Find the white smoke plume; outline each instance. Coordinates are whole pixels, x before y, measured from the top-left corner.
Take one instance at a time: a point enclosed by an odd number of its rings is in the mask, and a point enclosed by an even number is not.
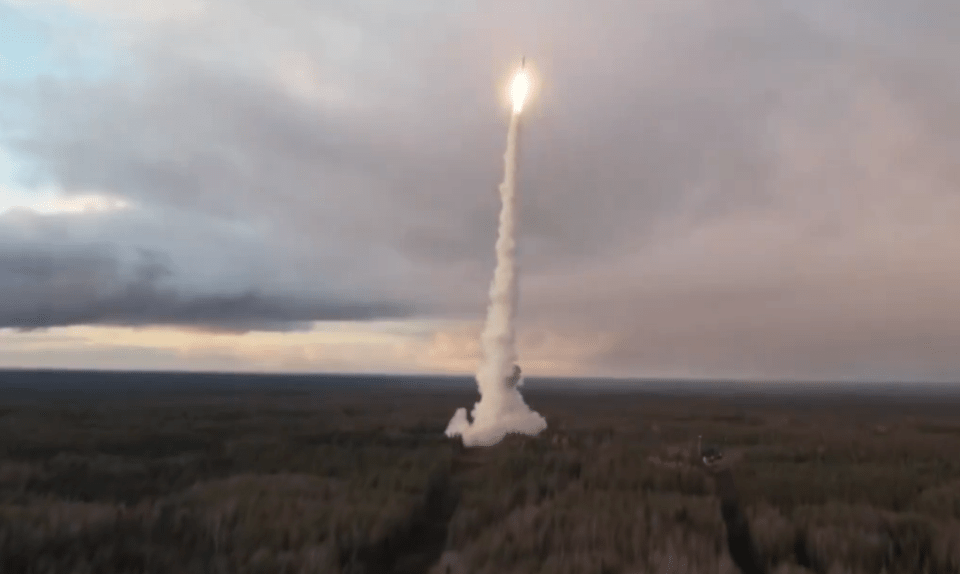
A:
[[[490,290],[490,300],[486,322],[481,338],[481,361],[476,377],[481,398],[474,406],[470,421],[464,408],[457,409],[446,430],[448,437],[461,436],[465,446],[493,446],[510,432],[534,436],[546,428],[546,420],[526,405],[519,391],[523,379],[514,376],[517,359],[515,336],[515,322],[518,294],[518,271],[516,257],[516,206],[517,144],[520,119],[519,109],[515,108],[510,121],[505,156],[505,173],[503,182],[499,187],[502,203],[499,224],[499,233],[496,245],[497,262]]]

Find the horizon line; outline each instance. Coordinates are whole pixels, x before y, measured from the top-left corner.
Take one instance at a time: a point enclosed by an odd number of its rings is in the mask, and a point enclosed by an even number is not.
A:
[[[261,376],[294,378],[315,377],[363,377],[386,378],[408,378],[423,377],[435,379],[473,379],[476,375],[469,373],[402,372],[367,371],[361,372],[338,371],[294,372],[260,371],[243,371],[154,369],[62,367],[16,367],[0,366],[0,373],[23,372],[59,372],[82,373],[142,374],[245,376]],[[613,376],[595,375],[561,376],[557,375],[535,376],[524,375],[524,380],[569,382],[582,381],[615,383],[690,383],[800,385],[815,384],[837,385],[852,384],[881,385],[885,384],[914,385],[960,385],[960,381],[902,380],[885,380],[838,378],[820,379],[758,378],[708,377],[685,377],[669,376],[661,377],[639,376]]]

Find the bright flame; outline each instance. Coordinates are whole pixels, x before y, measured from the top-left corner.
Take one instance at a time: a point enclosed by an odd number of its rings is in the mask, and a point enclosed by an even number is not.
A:
[[[529,89],[529,78],[524,70],[518,71],[513,80],[511,88],[511,96],[513,104],[513,109],[514,113],[519,113],[522,109],[526,97]]]

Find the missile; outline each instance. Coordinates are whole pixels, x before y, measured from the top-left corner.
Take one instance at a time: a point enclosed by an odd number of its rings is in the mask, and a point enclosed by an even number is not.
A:
[[[522,56],[521,61],[521,70],[525,68],[525,56]]]

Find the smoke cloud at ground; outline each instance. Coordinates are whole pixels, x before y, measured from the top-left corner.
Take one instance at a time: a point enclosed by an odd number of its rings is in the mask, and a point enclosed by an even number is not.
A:
[[[446,430],[447,437],[461,436],[465,446],[490,446],[497,443],[508,433],[536,435],[547,427],[545,419],[526,405],[519,390],[522,385],[522,378],[514,383],[509,382],[517,360],[515,325],[518,287],[518,268],[516,258],[516,205],[517,143],[519,131],[519,113],[512,113],[508,132],[504,180],[500,187],[502,206],[500,215],[498,239],[496,245],[497,263],[491,287],[487,319],[481,338],[481,361],[476,377],[481,398],[474,406],[470,421],[464,408],[457,409]]]

